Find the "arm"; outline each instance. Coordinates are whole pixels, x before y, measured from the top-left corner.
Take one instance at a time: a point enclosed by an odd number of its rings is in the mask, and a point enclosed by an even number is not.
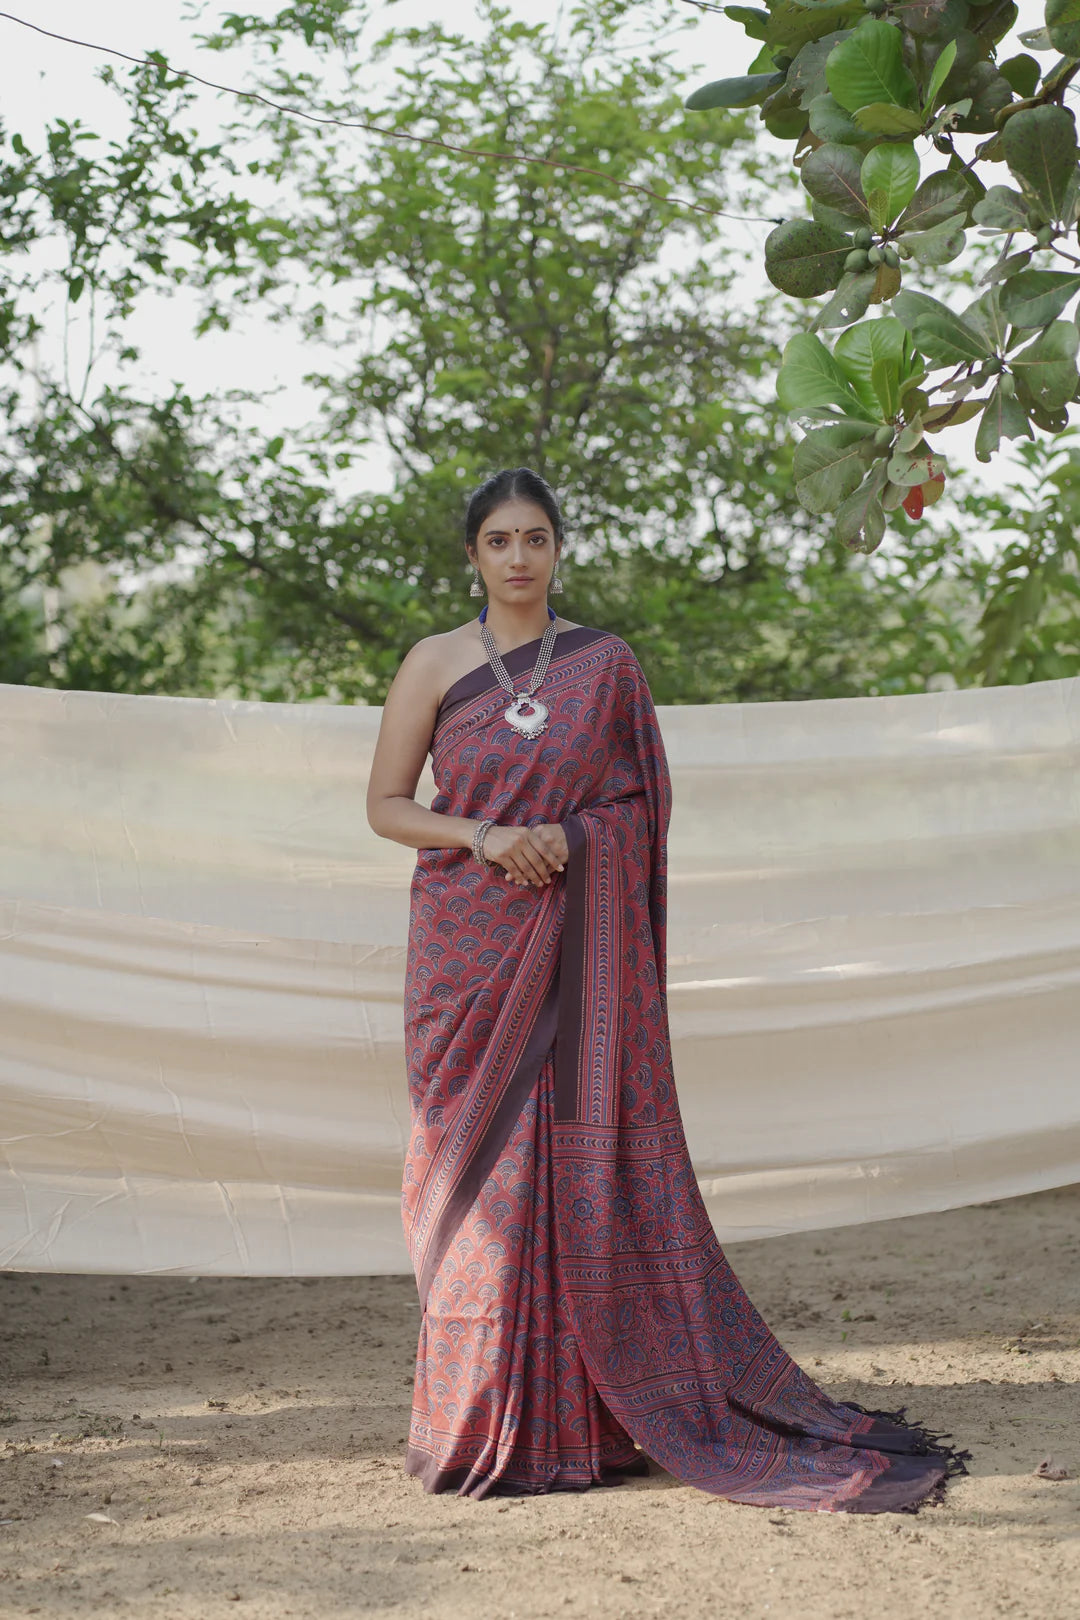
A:
[[[426,809],[415,802],[414,794],[429,749],[438,707],[437,691],[440,665],[437,637],[418,642],[406,655],[387,694],[368,783],[366,818],[375,833],[414,848],[471,848],[478,821]],[[566,855],[565,836],[559,826],[492,826],[485,835],[484,854],[499,865],[519,884],[545,885],[555,870],[562,870]]]
[[[475,820],[438,813],[415,803],[414,795],[431,741],[438,706],[436,656],[433,637],[415,644],[404,658],[387,693],[369,777],[366,806],[368,823],[376,834],[415,848],[470,848],[476,828]]]

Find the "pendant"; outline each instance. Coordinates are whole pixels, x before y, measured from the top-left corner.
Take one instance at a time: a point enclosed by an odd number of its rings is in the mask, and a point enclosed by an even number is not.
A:
[[[510,725],[527,737],[534,737],[545,729],[549,713],[548,708],[536,698],[523,692],[518,694],[505,712],[504,717]]]

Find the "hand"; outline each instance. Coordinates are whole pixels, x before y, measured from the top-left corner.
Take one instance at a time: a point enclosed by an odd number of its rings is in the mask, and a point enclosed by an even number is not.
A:
[[[568,847],[564,831],[559,824],[541,824],[534,827],[494,825],[484,835],[483,852],[488,859],[503,867],[509,878],[519,885],[546,886],[554,872],[563,870],[568,856]]]

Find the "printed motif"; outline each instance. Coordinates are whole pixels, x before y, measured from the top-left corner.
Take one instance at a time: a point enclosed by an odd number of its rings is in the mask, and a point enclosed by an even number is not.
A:
[[[412,1126],[403,1186],[403,1217],[424,1304],[407,1466],[431,1490],[549,1489],[588,1484],[643,1466],[642,1452],[681,1479],[733,1500],[822,1511],[903,1509],[936,1492],[961,1454],[933,1445],[923,1429],[833,1400],[786,1354],[736,1279],[712,1230],[689,1159],[672,1073],[666,992],[666,838],[671,806],[670,775],[648,685],[631,649],[618,637],[583,628],[561,633],[543,685],[551,716],[542,739],[522,739],[501,718],[504,696],[488,671],[473,672],[450,688],[437,722],[432,751],[439,812],[516,824],[562,823],[570,851],[565,871],[544,888],[519,889],[462,850],[420,850],[412,886],[405,1015]],[[535,642],[506,656],[511,672],[535,655]]]

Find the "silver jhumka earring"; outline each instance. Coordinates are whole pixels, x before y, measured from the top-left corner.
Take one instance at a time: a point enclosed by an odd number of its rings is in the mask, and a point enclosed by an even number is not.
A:
[[[564,588],[563,584],[558,572],[558,565],[557,563],[550,582],[550,594],[559,594],[563,592]]]
[[[474,565],[473,572],[473,579],[471,584],[469,593],[471,597],[483,597],[484,591],[479,570]]]

